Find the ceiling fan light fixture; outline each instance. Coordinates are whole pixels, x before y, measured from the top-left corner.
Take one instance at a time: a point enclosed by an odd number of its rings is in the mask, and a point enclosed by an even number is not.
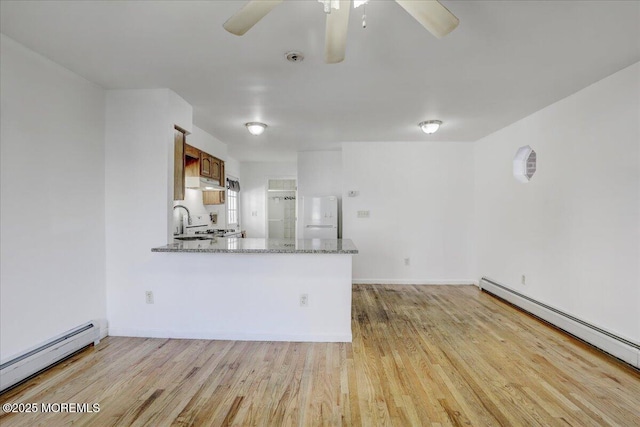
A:
[[[325,63],[334,64],[343,61],[345,57],[349,18],[349,12],[352,2],[355,8],[363,5],[362,27],[367,28],[365,6],[369,0],[320,0],[316,0],[322,5],[326,14],[325,37]],[[456,28],[459,23],[459,19],[437,0],[420,1],[412,0],[394,0],[400,6],[432,34],[438,38],[444,37]],[[244,6],[227,20],[222,26],[232,34],[240,36],[244,34],[249,30],[284,0],[249,0]]]
[[[425,134],[432,134],[438,131],[438,130],[442,124],[442,121],[438,120],[427,120],[429,121],[424,121],[419,123],[418,125]]]
[[[324,12],[328,14],[331,13],[331,9],[338,10],[340,9],[340,0],[317,0],[318,2],[323,4],[324,8]]]
[[[261,135],[265,130],[267,127],[267,125],[263,123],[257,122],[249,122],[245,124],[245,125],[247,129],[252,135],[257,136]]]

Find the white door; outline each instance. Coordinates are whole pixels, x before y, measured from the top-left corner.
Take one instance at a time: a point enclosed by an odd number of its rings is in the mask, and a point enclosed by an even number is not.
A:
[[[267,211],[267,237],[272,238],[295,238],[296,214],[296,181],[291,179],[270,179],[268,182],[268,187],[266,195],[267,201],[266,205]]]

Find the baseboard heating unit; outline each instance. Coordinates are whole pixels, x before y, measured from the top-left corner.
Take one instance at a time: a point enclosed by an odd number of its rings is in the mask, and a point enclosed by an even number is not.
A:
[[[77,327],[53,338],[45,343],[27,351],[7,361],[0,364],[0,393],[82,349],[92,344],[97,344],[100,339],[100,328],[98,322],[92,321]]]
[[[582,340],[614,356],[635,367],[640,369],[640,344],[629,340],[586,322],[560,310],[535,300],[491,279],[484,277],[478,282],[481,289],[513,304],[537,317]]]

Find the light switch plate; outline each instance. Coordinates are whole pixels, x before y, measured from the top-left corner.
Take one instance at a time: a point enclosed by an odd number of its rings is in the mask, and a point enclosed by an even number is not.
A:
[[[370,211],[368,210],[360,210],[362,211],[357,211],[357,217],[360,218],[369,218],[370,214]]]

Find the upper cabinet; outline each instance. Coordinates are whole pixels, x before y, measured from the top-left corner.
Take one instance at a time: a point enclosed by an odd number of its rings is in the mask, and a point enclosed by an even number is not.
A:
[[[218,159],[214,157],[211,157],[211,178],[215,180],[218,180],[221,184],[219,185],[222,185],[221,176],[221,166],[222,160]]]
[[[224,161],[194,147],[185,144],[186,168],[187,176],[193,176],[197,174],[201,177],[208,178],[219,182],[219,186],[225,187],[224,166]]]
[[[219,205],[225,203],[225,191],[202,191],[203,201],[203,205]]]
[[[200,150],[196,148],[185,143],[185,156],[194,159],[198,159],[199,161],[200,155]]]
[[[200,152],[200,175],[204,177],[210,178],[214,180],[219,181],[221,186],[223,185],[223,177],[222,170],[224,162],[223,161],[204,152]]]
[[[200,175],[203,177],[212,178],[212,163],[213,157],[208,154],[204,152],[200,152]]]
[[[174,132],[174,193],[173,200],[184,200],[185,194],[185,136],[184,132],[176,128]]]

